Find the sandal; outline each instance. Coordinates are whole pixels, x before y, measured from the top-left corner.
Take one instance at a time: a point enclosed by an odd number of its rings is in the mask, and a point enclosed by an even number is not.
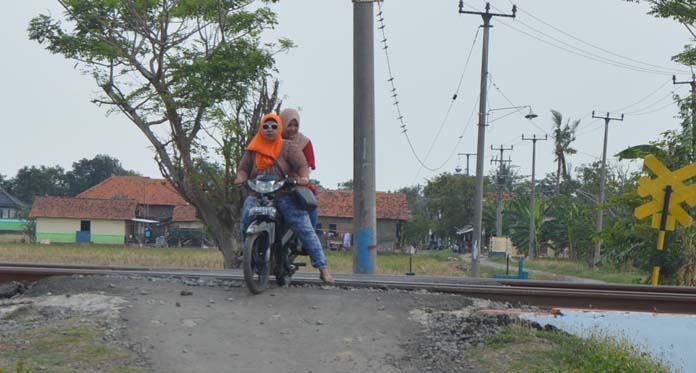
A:
[[[327,269],[323,269],[325,270],[320,270],[320,278],[324,283],[325,284],[333,286],[337,285],[335,280],[328,271]]]

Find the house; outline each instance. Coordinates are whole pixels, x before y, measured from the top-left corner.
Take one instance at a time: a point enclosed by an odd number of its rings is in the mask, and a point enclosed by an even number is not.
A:
[[[112,200],[102,199],[56,197],[36,197],[29,217],[36,219],[36,235],[37,241],[45,243],[76,243],[125,244],[128,232],[128,225],[136,216],[138,202],[130,199],[116,199]]]
[[[2,188],[0,186],[0,219],[18,219],[22,209],[28,206],[16,198]]]
[[[324,236],[328,236],[327,244],[331,247],[342,244],[346,233],[353,235],[353,191],[323,191],[316,196],[319,208],[319,215],[317,230]],[[405,194],[398,193],[376,192],[377,247],[381,249],[399,247],[403,223],[409,219],[408,202]]]
[[[76,198],[113,199],[130,199],[138,202],[137,218],[130,223],[128,239],[127,243],[156,243],[158,237],[169,237],[171,234],[179,238],[182,230],[186,231],[184,236],[196,235],[201,238],[203,230],[203,224],[197,217],[197,210],[189,204],[167,180],[136,176],[113,176],[79,194]],[[181,239],[176,241],[181,244]]]
[[[137,201],[139,206],[139,218],[161,221],[170,221],[173,216],[175,206],[189,205],[169,182],[163,179],[152,179],[147,177],[133,176],[116,176],[114,175],[81,193],[75,197],[80,198],[105,199],[129,199]]]
[[[24,232],[27,221],[20,219],[21,215],[21,210],[26,207],[26,205],[6,191],[0,187],[0,242],[18,242],[24,240]]]

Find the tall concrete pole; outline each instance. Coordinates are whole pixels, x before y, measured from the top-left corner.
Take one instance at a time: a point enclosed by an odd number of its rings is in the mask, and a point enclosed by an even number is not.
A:
[[[528,140],[532,141],[533,145],[532,169],[531,182],[531,187],[530,202],[529,213],[530,217],[529,230],[528,258],[532,260],[535,256],[535,164],[536,142],[539,140],[545,140],[549,139],[547,135],[543,138],[537,138],[535,134],[530,138],[526,138],[522,134],[522,140]]]
[[[374,273],[376,265],[376,210],[375,137],[375,104],[374,81],[374,33],[373,0],[353,0],[354,10],[354,115],[354,182],[353,211],[354,221],[355,247],[353,258],[353,267],[354,273]]]
[[[490,13],[490,3],[486,3],[485,12],[472,12],[463,10],[463,1],[459,2],[459,14],[475,14],[481,16],[484,23],[482,26],[484,29],[481,72],[480,93],[478,123],[478,141],[477,146],[476,179],[476,184],[474,200],[474,228],[472,240],[472,256],[471,273],[472,277],[480,277],[480,252],[482,236],[482,209],[484,181],[483,168],[483,163],[485,151],[486,104],[488,77],[488,58],[490,22],[493,16],[510,17],[514,18],[516,13],[516,6],[513,6],[512,15],[502,14]]]
[[[623,121],[624,115],[622,114],[620,118],[612,118],[608,112],[605,117],[595,116],[594,110],[592,113],[592,118],[603,119],[605,120],[604,142],[603,145],[602,162],[599,186],[600,189],[598,203],[598,213],[597,218],[596,233],[600,234],[603,228],[603,205],[605,198],[605,188],[606,166],[606,159],[608,135],[608,126],[611,120],[618,120]],[[592,264],[592,268],[595,268],[599,262],[601,257],[601,240],[597,240],[595,247]]]

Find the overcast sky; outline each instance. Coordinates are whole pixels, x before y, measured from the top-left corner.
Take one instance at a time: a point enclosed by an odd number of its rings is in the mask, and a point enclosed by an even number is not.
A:
[[[690,70],[669,61],[689,40],[689,33],[676,22],[646,15],[647,7],[616,0],[518,0],[518,19],[494,18],[491,32],[489,109],[528,105],[540,116],[531,122],[512,110],[494,110],[486,135],[485,168],[490,170],[491,145],[515,148],[507,153],[522,175],[531,175],[532,142],[521,140],[521,136],[552,134],[550,109],[557,109],[567,118],[582,119],[574,146],[579,153],[568,158],[573,167],[601,159],[604,121],[591,118],[590,111],[626,113],[625,121],[610,124],[608,151],[609,157],[628,146],[645,143],[667,130],[678,128],[677,109],[670,99],[670,92],[688,93],[688,85],[672,86],[671,75],[676,72],[680,81],[690,79]],[[457,153],[476,153],[476,111],[479,92],[482,32],[477,37],[468,67],[465,63],[481,21],[481,16],[457,14],[457,0],[387,0],[383,4],[389,55],[401,108],[416,155],[434,172],[420,166],[400,129],[387,78],[386,62],[379,31],[375,35],[377,190],[393,190],[425,181],[442,172],[453,172],[458,163]],[[0,174],[11,177],[24,165],[59,165],[67,169],[77,160],[105,153],[119,159],[125,167],[152,177],[161,177],[148,142],[135,126],[119,113],[106,116],[106,110],[89,103],[98,93],[94,80],[74,69],[74,63],[49,53],[26,36],[28,21],[40,13],[61,14],[56,0],[9,1],[0,16],[0,40],[6,52],[0,61],[3,153],[0,159]],[[276,58],[285,106],[301,107],[302,131],[314,141],[318,170],[311,175],[329,187],[352,178],[352,2],[348,0],[283,0],[275,6],[281,24],[267,37],[285,36],[293,40],[298,47]],[[555,170],[551,141],[537,143],[537,178]],[[511,1],[495,0],[491,4],[502,12],[510,12]],[[484,1],[468,0],[466,10],[483,11]],[[458,98],[446,114],[463,73]],[[471,157],[470,166],[473,175],[476,161]],[[459,162],[465,169],[466,157]]]

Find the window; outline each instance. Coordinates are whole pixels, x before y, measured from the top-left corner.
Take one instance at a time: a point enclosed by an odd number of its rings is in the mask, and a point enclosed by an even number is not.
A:
[[[80,224],[80,231],[84,231],[89,232],[91,231],[91,221],[87,220],[82,220]]]
[[[335,224],[329,224],[329,231],[332,233],[336,233],[337,227],[337,225]]]

